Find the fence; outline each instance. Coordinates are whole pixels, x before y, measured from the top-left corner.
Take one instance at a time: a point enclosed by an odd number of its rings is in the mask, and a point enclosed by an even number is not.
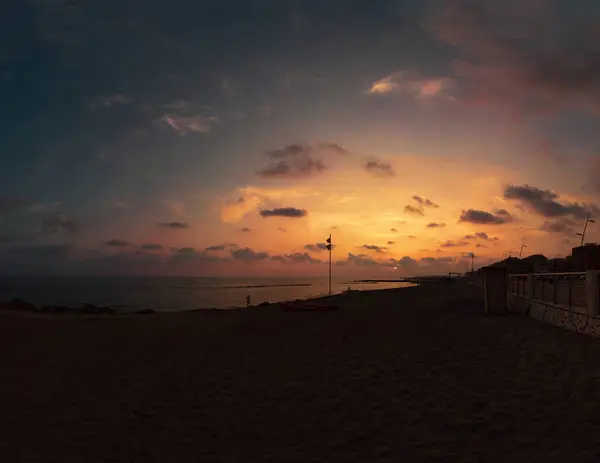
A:
[[[549,273],[527,274],[513,274],[509,276],[508,290],[509,294],[524,297],[530,299],[575,309],[585,309],[587,305],[586,298],[586,272],[570,272],[568,273]],[[533,277],[533,283],[531,283],[530,277]]]

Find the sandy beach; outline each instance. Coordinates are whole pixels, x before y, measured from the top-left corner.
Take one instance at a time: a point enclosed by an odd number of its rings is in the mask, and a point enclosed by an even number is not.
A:
[[[0,459],[9,462],[133,461],[138,462],[219,462],[241,461],[306,462],[445,461],[468,462],[566,462],[595,461],[600,449],[600,341],[517,316],[487,317],[483,314],[481,289],[458,282],[391,290],[351,293],[333,297],[341,310],[326,313],[286,312],[274,306],[234,311],[214,311],[128,316],[64,316],[0,313]]]

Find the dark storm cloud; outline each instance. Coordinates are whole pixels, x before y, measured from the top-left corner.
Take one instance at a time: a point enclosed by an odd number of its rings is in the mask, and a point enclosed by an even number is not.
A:
[[[157,224],[160,227],[174,229],[187,229],[189,228],[189,224],[184,222],[162,222]]]
[[[485,211],[472,209],[463,210],[459,219],[459,222],[466,222],[476,224],[483,224],[496,225],[505,224],[513,221],[513,217],[509,214],[495,215],[489,212]]]
[[[426,225],[427,228],[442,228],[446,227],[446,224],[444,223],[437,223],[433,222]]]
[[[381,177],[391,177],[395,176],[394,170],[390,164],[373,158],[370,158],[365,161],[364,165],[364,169],[368,172],[376,176]]]
[[[505,188],[504,195],[504,199],[520,201],[525,207],[542,216],[548,218],[567,216],[579,219],[585,219],[590,212],[598,213],[598,209],[594,206],[588,206],[584,204],[576,203],[572,203],[562,204],[558,201],[559,195],[549,190],[544,190],[527,185],[521,186],[509,185]]]
[[[263,218],[270,217],[276,217],[299,218],[307,216],[307,211],[304,209],[299,209],[291,207],[286,207],[284,208],[277,208],[269,210],[261,210],[260,214]]]

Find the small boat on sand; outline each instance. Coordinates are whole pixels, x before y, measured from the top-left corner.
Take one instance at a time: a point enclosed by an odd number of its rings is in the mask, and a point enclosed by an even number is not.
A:
[[[338,305],[332,304],[320,304],[304,301],[296,301],[294,302],[284,302],[280,304],[284,310],[299,311],[312,311],[319,312],[336,310],[339,308]]]

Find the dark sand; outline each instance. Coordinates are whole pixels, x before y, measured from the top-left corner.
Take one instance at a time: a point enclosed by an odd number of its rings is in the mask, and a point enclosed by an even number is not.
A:
[[[423,461],[466,462],[593,462],[600,454],[600,340],[568,332],[520,316],[484,317],[480,289],[457,282],[402,289],[343,295],[334,298],[342,308],[336,313],[290,313],[272,307],[226,312],[205,312],[123,317],[47,316],[7,313],[0,314],[0,461],[7,462],[167,462],[289,462],[419,462]]]

